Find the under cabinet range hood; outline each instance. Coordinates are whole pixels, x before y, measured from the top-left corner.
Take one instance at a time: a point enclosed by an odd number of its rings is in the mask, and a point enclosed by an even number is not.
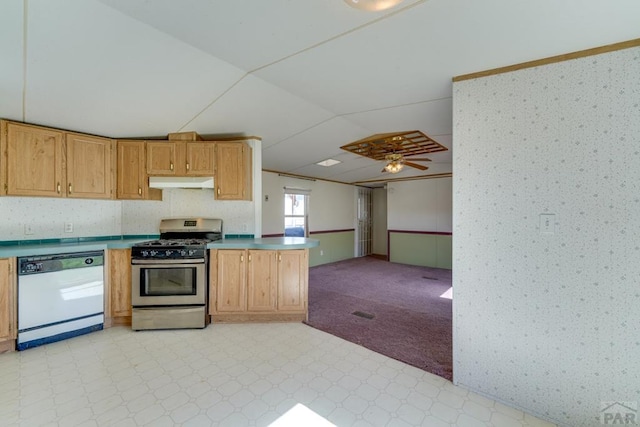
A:
[[[169,188],[186,188],[209,189],[214,189],[214,184],[213,177],[149,177],[149,187],[162,189]]]

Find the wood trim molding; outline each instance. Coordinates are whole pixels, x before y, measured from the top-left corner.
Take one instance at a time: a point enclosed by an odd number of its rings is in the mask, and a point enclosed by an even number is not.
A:
[[[569,60],[591,56],[640,46],[640,39],[635,39],[617,43],[579,51],[526,62],[518,64],[472,73],[453,77],[452,81],[456,82],[484,77],[540,66]]]
[[[392,233],[413,234],[419,234],[438,235],[447,235],[451,236],[452,232],[427,231],[406,230],[388,230],[388,234]]]
[[[337,233],[355,231],[355,227],[350,229],[326,230],[314,231],[310,231],[308,235],[321,234]],[[266,234],[262,235],[263,238],[278,237],[285,237],[283,233],[276,233],[274,234]]]
[[[422,175],[410,177],[405,177],[392,179],[386,178],[371,180],[354,182],[353,185],[361,186],[365,186],[367,184],[371,184],[383,182],[385,183],[389,183],[405,181],[422,180],[426,179],[445,178],[452,177],[452,173],[438,173],[440,174]]]
[[[315,231],[310,231],[309,233],[310,235],[319,234],[337,233],[348,232],[355,232],[355,228],[351,228],[349,229],[327,230]]]

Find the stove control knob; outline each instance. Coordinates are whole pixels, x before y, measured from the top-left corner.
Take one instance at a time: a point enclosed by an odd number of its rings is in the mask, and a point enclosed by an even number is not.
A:
[[[194,250],[189,250],[189,256],[190,256],[194,255],[196,251]]]
[[[188,253],[184,250],[180,250],[180,255],[182,256],[186,256],[187,254]]]
[[[172,256],[170,255],[174,252],[171,250],[167,250],[166,249],[165,254],[167,257]]]
[[[149,255],[149,251],[145,250],[144,250],[141,252],[143,257],[148,257]]]
[[[151,256],[154,256],[158,254],[158,251],[155,250],[151,250],[150,253]]]

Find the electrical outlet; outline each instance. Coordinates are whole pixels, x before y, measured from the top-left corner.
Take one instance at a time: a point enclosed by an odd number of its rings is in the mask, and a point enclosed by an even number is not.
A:
[[[64,227],[64,232],[67,233],[73,233],[73,223],[71,222],[65,222]]]
[[[323,256],[323,250],[320,250],[320,256]]]
[[[24,234],[27,235],[33,235],[34,233],[34,232],[33,228],[31,224],[25,224],[24,227]]]

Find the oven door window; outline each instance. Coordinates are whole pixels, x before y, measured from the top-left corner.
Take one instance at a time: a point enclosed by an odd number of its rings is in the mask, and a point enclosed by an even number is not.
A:
[[[171,268],[141,268],[140,273],[140,296],[144,297],[157,296],[197,295],[197,267],[173,267]]]

